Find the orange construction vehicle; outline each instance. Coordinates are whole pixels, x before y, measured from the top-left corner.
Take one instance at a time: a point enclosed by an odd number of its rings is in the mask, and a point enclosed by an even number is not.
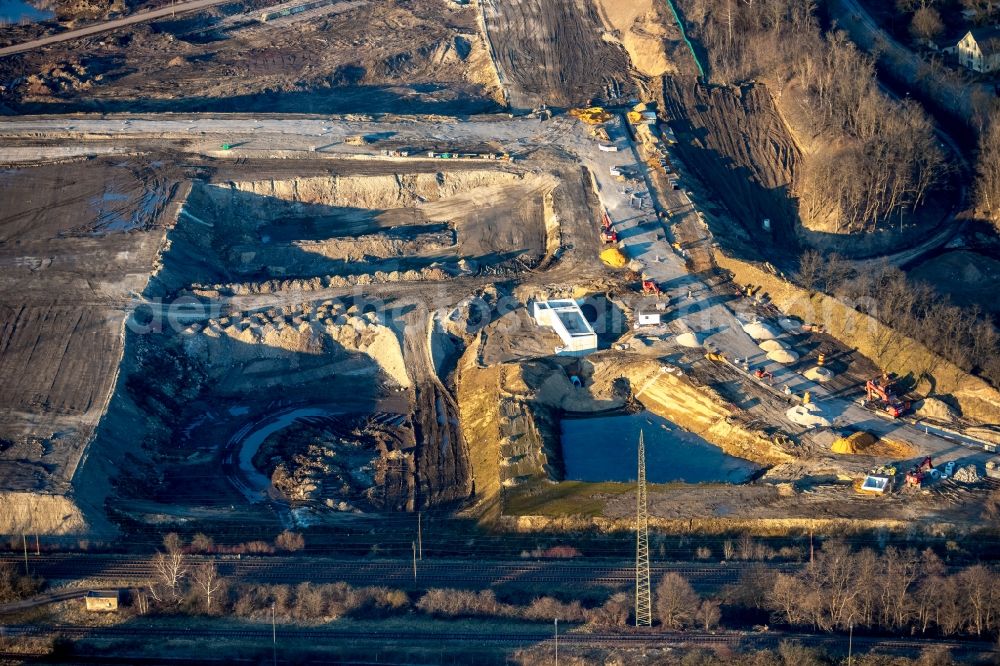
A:
[[[649,294],[659,296],[662,292],[661,288],[654,281],[650,280],[642,279],[642,292],[645,294]]]
[[[905,480],[907,486],[920,487],[928,471],[933,468],[931,456],[926,456],[919,464],[914,466],[906,473]]]
[[[618,243],[618,237],[617,232],[612,229],[606,228],[601,230],[600,235],[602,241],[607,244]]]
[[[886,375],[882,377],[866,381],[866,388],[867,398],[863,406],[870,408],[883,411],[893,418],[898,418],[908,411],[910,407],[910,402],[895,396],[894,385]]]

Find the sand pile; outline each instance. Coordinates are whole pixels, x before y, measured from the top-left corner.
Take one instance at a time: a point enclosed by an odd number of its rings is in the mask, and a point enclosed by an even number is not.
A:
[[[826,367],[815,366],[810,368],[803,373],[803,376],[808,379],[819,383],[823,383],[829,381],[834,378],[834,373]]]
[[[676,341],[679,345],[690,348],[697,348],[702,346],[696,333],[692,332],[686,332],[676,336]]]
[[[928,397],[915,403],[914,408],[916,416],[943,422],[951,422],[958,416],[956,412],[951,406],[939,399],[931,397]]]
[[[603,250],[600,254],[600,259],[607,265],[613,268],[624,268],[629,261],[617,246]]]
[[[835,453],[846,455],[851,455],[863,453],[877,442],[876,437],[864,431],[859,431],[845,437],[841,437],[835,440],[831,446],[831,450]]]
[[[407,372],[399,340],[392,330],[378,322],[374,314],[360,315],[348,312],[323,313],[323,317],[294,312],[272,317],[259,313],[239,319],[232,317],[221,320],[210,320],[201,331],[193,327],[186,332],[185,352],[222,373],[230,371],[233,367],[270,361],[287,363],[290,356],[304,355],[320,362],[339,363],[345,361],[344,354],[360,353],[369,357],[396,386],[408,387],[412,384]]]
[[[786,350],[790,349],[789,345],[779,340],[773,339],[769,339],[761,342],[758,346],[766,352],[773,352]]]
[[[778,334],[772,327],[762,322],[756,320],[742,325],[743,330],[755,340],[770,340],[776,338]]]
[[[781,349],[781,350],[772,351],[767,354],[768,359],[778,363],[787,364],[794,363],[799,358],[797,353],[789,350],[785,350]]]

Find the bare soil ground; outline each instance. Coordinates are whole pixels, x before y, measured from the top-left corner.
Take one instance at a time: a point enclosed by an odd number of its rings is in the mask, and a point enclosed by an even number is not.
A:
[[[790,192],[798,151],[768,93],[763,86],[750,84],[740,88],[704,87],[692,79],[665,77],[663,81],[663,109],[678,136],[678,149],[682,159],[702,182],[711,183],[733,219],[742,227],[713,229],[714,235],[722,242],[734,242],[752,247],[776,245],[793,250],[798,242],[796,236],[797,216]],[[764,218],[771,220],[772,232],[768,235],[761,227]]]
[[[124,304],[132,290],[142,290],[151,271],[166,227],[162,212],[177,183],[173,170],[135,159],[117,163],[97,159],[86,165],[59,165],[2,171],[4,207],[0,225],[0,310],[3,330],[0,339],[0,442],[0,486],[6,491],[66,492],[86,444],[107,404],[123,350]]]
[[[207,12],[188,15],[0,59],[1,103],[18,112],[58,112],[70,110],[135,111],[145,110],[342,112],[433,111],[445,113],[462,113],[495,109],[496,77],[476,25],[475,10],[441,2],[427,3],[393,0],[389,2],[367,2],[340,12],[332,3],[327,15],[304,14],[263,23],[259,19],[262,10],[236,4],[219,6]]]
[[[629,76],[629,57],[620,46],[603,40],[601,21],[591,0],[517,0],[511,1],[483,0],[482,7],[486,30],[493,55],[512,106],[519,109],[530,109],[544,104],[560,107],[586,105],[590,100],[632,96],[634,88]]]

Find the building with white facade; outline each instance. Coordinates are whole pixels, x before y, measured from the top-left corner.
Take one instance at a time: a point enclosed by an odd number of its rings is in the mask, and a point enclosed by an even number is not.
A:
[[[598,346],[597,335],[583,314],[580,307],[575,301],[567,299],[550,301],[536,300],[533,305],[532,313],[535,321],[538,325],[553,329],[563,343],[555,349],[555,354],[581,356],[596,351]]]

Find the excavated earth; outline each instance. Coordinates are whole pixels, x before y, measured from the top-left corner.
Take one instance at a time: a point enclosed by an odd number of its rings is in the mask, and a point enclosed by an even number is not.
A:
[[[477,25],[475,8],[443,2],[410,2],[403,0],[333,2],[313,11],[261,23],[262,9],[234,3],[48,47],[0,59],[0,103],[21,114],[89,110],[112,111],[197,111],[343,113],[390,112],[470,113],[496,110],[499,93],[495,72]]]
[[[437,326],[432,311],[453,305],[496,274],[515,278],[544,270],[563,243],[596,254],[595,216],[581,186],[585,174],[563,168],[550,171],[482,163],[379,165],[326,163],[319,169],[283,167],[260,179],[257,169],[230,167],[192,182],[161,247],[141,303],[129,318],[119,380],[79,479],[118,521],[171,522],[200,519],[233,526],[248,519],[271,520],[267,505],[296,509],[277,516],[286,526],[299,519],[298,509],[309,509],[310,520],[347,513],[448,506],[467,499],[473,493],[473,475],[457,403],[443,379],[472,334],[471,310],[460,308]],[[496,301],[477,316],[489,323]],[[555,211],[563,207],[571,224],[563,225]],[[555,265],[568,270],[568,257]]]
[[[593,99],[612,99],[633,97],[635,88],[629,75],[630,65],[627,53],[621,45],[602,38],[602,22],[593,3],[588,0],[483,0],[481,4],[490,50],[512,107],[516,109],[533,109],[544,104],[559,107],[586,105]]]
[[[794,252],[798,246],[797,229],[798,219],[791,193],[794,174],[800,155],[767,90],[763,85],[749,84],[739,87],[705,87],[691,78],[664,77],[662,89],[663,110],[678,136],[678,150],[684,162],[701,182],[713,184],[712,190],[719,196],[728,216],[739,224],[713,230],[713,234],[728,245],[754,250],[776,246],[787,252]],[[771,232],[763,230],[763,219],[771,220]]]
[[[124,346],[124,307],[131,294],[143,289],[173,214],[177,174],[157,162],[93,160],[83,169],[58,165],[0,171],[4,204],[0,219],[0,371],[0,502],[1,530],[65,531],[79,528],[86,522],[80,506],[66,499],[89,442],[110,398]]]

